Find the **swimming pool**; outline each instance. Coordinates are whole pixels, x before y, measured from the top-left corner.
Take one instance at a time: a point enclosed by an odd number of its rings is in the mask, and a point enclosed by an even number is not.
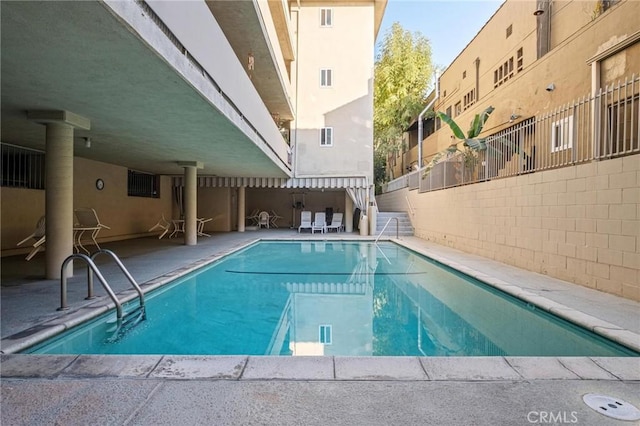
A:
[[[459,356],[632,356],[636,353],[506,295],[477,281],[392,243],[298,241],[294,242],[260,242],[180,279],[147,296],[147,319],[122,335],[114,333],[113,314],[109,314],[26,351],[30,353],[246,355]]]

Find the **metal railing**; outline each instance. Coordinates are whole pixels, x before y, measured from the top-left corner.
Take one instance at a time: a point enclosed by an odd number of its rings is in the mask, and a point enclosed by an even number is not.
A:
[[[445,156],[426,172],[424,167],[420,172],[419,191],[424,192],[529,173],[636,154],[640,154],[640,76],[635,75],[613,85],[602,88],[594,95],[586,96],[543,115],[530,118],[486,138],[487,149],[482,151],[468,150]],[[385,193],[409,186],[409,174],[387,184]]]
[[[67,274],[67,267],[70,262],[75,259],[84,260],[87,265],[87,276],[88,294],[86,300],[94,299],[93,288],[93,274],[95,274],[110,298],[114,302],[116,309],[116,315],[119,322],[124,318],[122,304],[99,270],[94,261],[95,257],[99,254],[103,253],[108,255],[114,259],[118,266],[135,289],[139,296],[139,310],[143,318],[146,316],[145,311],[145,304],[143,292],[135,280],[124,266],[118,257],[111,251],[106,249],[102,249],[89,256],[79,253],[72,254],[65,259],[61,267],[61,305],[57,310],[65,310],[69,309],[67,301],[67,283],[68,279]]]
[[[375,240],[374,243],[377,243],[380,238],[381,237],[391,221],[391,220],[395,220],[396,222],[396,239],[399,239],[399,219],[396,217],[392,217],[387,220],[387,221]]]

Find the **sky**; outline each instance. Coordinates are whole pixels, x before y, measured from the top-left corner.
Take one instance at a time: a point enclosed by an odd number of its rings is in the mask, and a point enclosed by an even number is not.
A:
[[[432,52],[432,63],[441,69],[446,68],[473,38],[504,1],[476,0],[388,0],[381,27],[376,42],[376,46],[382,41],[387,31],[394,22],[399,22],[404,29],[413,32],[418,31],[430,41]]]

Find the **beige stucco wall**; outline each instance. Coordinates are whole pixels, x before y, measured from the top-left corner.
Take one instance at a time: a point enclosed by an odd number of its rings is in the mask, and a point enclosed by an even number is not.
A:
[[[591,15],[595,1],[582,1],[554,2],[552,14],[551,51],[536,61],[536,45],[535,18],[532,13],[536,2],[523,2],[516,0],[508,0],[440,77],[440,97],[434,109],[444,112],[450,107],[457,123],[466,131],[474,115],[492,105],[495,109],[484,127],[484,134],[489,135],[517,123],[509,123],[511,114],[519,115],[521,120],[535,116],[540,116],[573,101],[590,94],[592,85],[592,70],[587,64],[589,59],[638,30],[637,18],[640,14],[640,2],[623,0],[592,21]],[[640,68],[640,44],[636,43],[601,63],[601,87],[637,73]],[[524,54],[524,69],[499,87],[494,89],[494,70],[507,59],[515,55],[521,46]],[[446,148],[451,143],[451,131],[446,125],[423,141],[423,156],[427,162],[433,154]],[[479,98],[474,105],[457,117],[453,112],[455,106],[475,85],[475,68],[474,61],[480,57],[480,79]],[[406,162],[417,160],[417,147],[411,149],[406,155]],[[512,35],[506,39],[506,29],[511,24],[513,29]],[[551,93],[544,89],[552,82],[556,88]],[[463,79],[462,74],[465,70],[468,76]]]
[[[297,121],[292,123],[292,139],[296,147],[296,177],[326,176],[366,176],[372,179],[373,167],[373,100],[372,85],[374,50],[374,3],[349,3],[331,2],[322,5],[333,9],[333,26],[326,28],[320,27],[320,3],[303,3],[299,13],[298,55],[297,72],[298,81],[297,108]],[[320,131],[321,127],[333,127],[333,147],[320,147]],[[333,86],[329,88],[320,88],[320,71],[325,67],[333,70]],[[354,24],[358,27],[359,31],[354,31]]]
[[[640,166],[639,155],[559,169],[427,193],[403,190],[377,196],[380,210],[407,211],[407,197],[416,211],[412,218],[416,236],[465,251],[571,282],[638,301],[640,300]]]
[[[112,228],[101,230],[98,241],[108,241],[125,239],[145,235],[150,227],[157,223],[163,213],[168,220],[172,217],[172,200],[171,177],[161,176],[160,198],[131,197],[127,195],[128,168],[75,157],[74,162],[74,208],[87,207],[95,209],[101,222]],[[16,249],[15,244],[33,232],[37,219],[45,213],[45,191],[2,187],[0,194],[2,200],[0,225],[2,252],[2,256],[28,252],[29,249]],[[95,183],[98,178],[104,179],[105,185],[102,191],[96,190]]]

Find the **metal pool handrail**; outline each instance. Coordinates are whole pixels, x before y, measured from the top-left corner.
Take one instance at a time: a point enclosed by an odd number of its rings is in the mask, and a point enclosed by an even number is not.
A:
[[[392,217],[388,219],[388,220],[381,231],[380,230],[380,234],[377,237],[374,242],[377,243],[379,239],[382,235],[393,218],[394,219],[396,220],[396,239],[399,239],[399,221],[397,217]]]
[[[106,249],[101,249],[91,254],[91,259],[94,260],[97,256],[99,254],[103,253],[108,255],[113,258],[113,259],[135,289],[139,296],[139,304],[144,313],[145,302],[143,293],[141,289],[138,284],[133,277],[125,267],[117,255],[113,251]],[[89,276],[90,286],[92,287],[93,276],[90,273]]]
[[[121,304],[101,273],[91,258],[84,254],[76,253],[67,257],[64,261],[61,267],[61,306],[57,310],[65,310],[69,309],[67,305],[67,279],[66,268],[70,261],[74,259],[82,259],[87,263],[88,267],[89,286],[87,299],[93,298],[93,292],[91,276],[93,271],[98,278],[107,293],[116,306],[117,316],[118,320],[121,320],[123,316]]]

